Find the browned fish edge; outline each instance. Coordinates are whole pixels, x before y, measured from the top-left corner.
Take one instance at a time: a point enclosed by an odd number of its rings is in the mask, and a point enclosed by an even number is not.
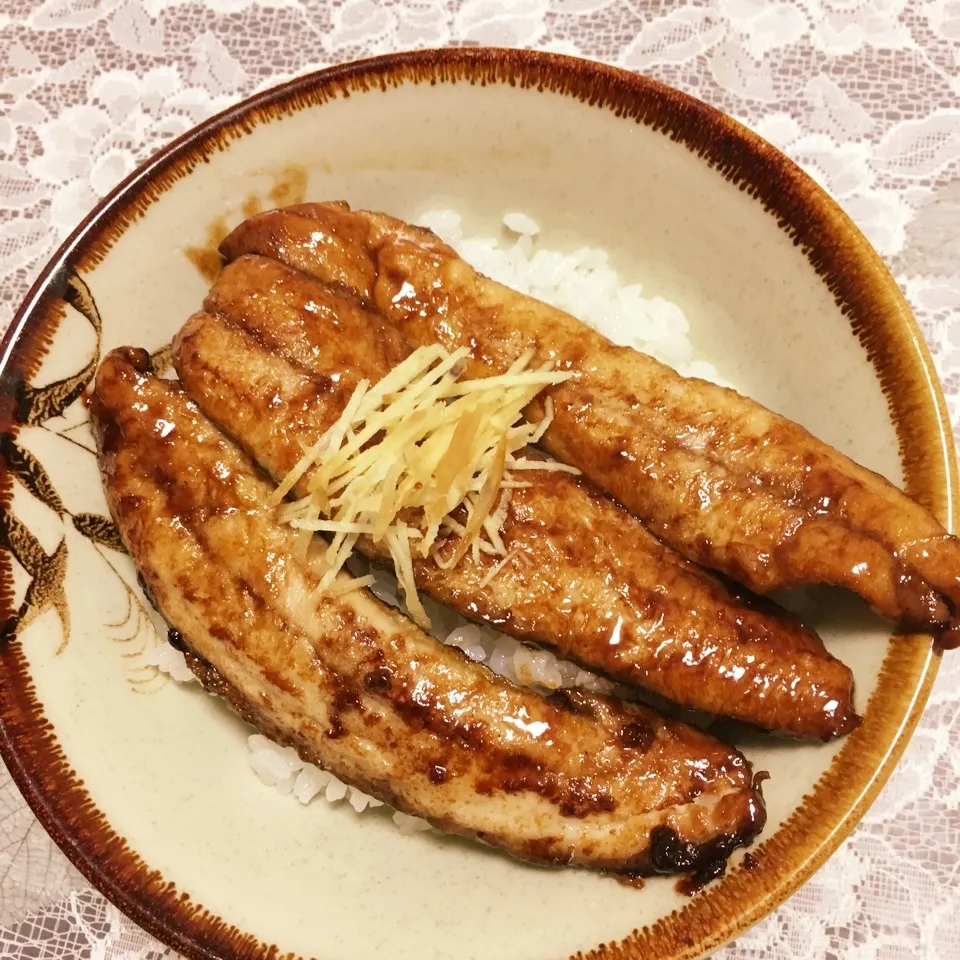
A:
[[[559,94],[671,135],[763,205],[805,254],[836,300],[877,372],[898,436],[907,492],[948,526],[960,527],[960,504],[951,511],[950,492],[957,487],[957,471],[945,401],[924,340],[895,281],[848,217],[791,161],[735,121],[703,103],[646,78],[613,67],[559,55],[517,50],[455,48],[390,55],[319,71],[250,98],[178,138],[121,182],[68,237],[38,277],[0,344],[0,433],[17,434],[17,399],[24,383],[37,372],[64,315],[64,294],[69,269],[89,270],[105,258],[119,238],[176,182],[258,126],[330,101],[409,84],[509,84],[532,91]],[[622,940],[576,956],[581,960],[687,960],[715,949],[757,921],[810,877],[850,832],[889,777],[922,713],[939,665],[928,638],[913,635],[889,646],[861,726],[846,739],[826,773],[803,803],[755,852],[753,869],[738,869],[670,915]],[[45,717],[19,639],[0,640],[0,754],[38,819],[81,873],[134,921],[175,950],[197,960],[257,956],[278,960],[284,954],[211,913],[149,867],[96,807]],[[0,624],[13,615],[12,560],[0,549]],[[0,510],[10,508],[13,478],[0,463]]]
[[[685,874],[678,882],[678,888],[690,895],[725,873],[729,857],[736,848],[751,845],[762,828],[766,816],[762,804],[762,774],[755,774],[754,783],[760,803],[757,820],[751,821],[743,830],[733,834],[722,834],[705,843],[695,844],[682,841],[675,831],[667,827],[655,827],[650,834],[651,844],[649,865],[644,869],[631,869],[627,875],[637,877]],[[183,653],[189,667],[206,691],[223,699],[244,720],[270,739],[284,746],[292,747],[307,762],[313,762],[299,739],[289,735],[211,664],[192,649],[183,634],[172,626],[168,634],[168,641]],[[563,865],[554,865],[536,861],[538,866],[566,869]],[[478,842],[484,842],[470,834]]]

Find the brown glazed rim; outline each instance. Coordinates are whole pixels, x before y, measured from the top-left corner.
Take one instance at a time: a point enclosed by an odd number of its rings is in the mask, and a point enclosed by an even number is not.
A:
[[[681,143],[762,205],[803,251],[836,300],[875,368],[897,432],[908,492],[953,530],[958,518],[953,502],[957,471],[945,402],[923,338],[897,285],[867,241],[830,198],[794,164],[759,137],[711,107],[649,79],[598,63],[545,53],[477,48],[455,48],[391,55],[325,69],[255,96],[184,134],[136,170],[105,198],[62,245],[31,289],[0,346],[0,429],[15,432],[13,385],[35,373],[63,314],[60,297],[67,268],[89,269],[105,256],[117,239],[173,183],[259,125],[331,100],[412,83],[502,84],[570,97],[634,123],[646,125]],[[756,868],[735,870],[674,913],[616,943],[600,945],[588,957],[609,960],[690,960],[718,947],[775,908],[819,867],[853,828],[891,773],[918,721],[936,673],[938,658],[928,637],[903,635],[890,645],[861,727],[851,734],[802,807],[758,848]],[[61,749],[37,698],[19,640],[0,643],[0,754],[41,824],[87,879],[143,928],[177,951],[194,958],[279,956],[280,950],[234,928],[192,901],[143,862],[97,810]],[[0,619],[13,613],[11,557],[0,551]],[[12,479],[0,474],[0,504],[10,506]]]

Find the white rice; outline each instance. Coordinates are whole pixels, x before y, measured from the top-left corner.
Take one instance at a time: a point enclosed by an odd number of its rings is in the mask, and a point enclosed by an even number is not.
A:
[[[503,218],[503,237],[464,237],[460,215],[454,210],[432,210],[418,220],[454,248],[482,274],[575,315],[618,344],[636,348],[677,369],[681,374],[724,383],[712,365],[693,358],[687,319],[678,305],[658,297],[644,297],[640,284],[623,285],[603,249],[584,247],[565,253],[538,245],[539,224],[522,211],[508,212]],[[544,651],[533,649],[489,627],[472,624],[454,612],[425,598],[421,598],[433,624],[431,632],[442,642],[459,648],[465,655],[511,681],[547,691],[569,686],[636,699],[637,694]],[[387,806],[313,765],[302,761],[292,748],[280,746],[258,734],[248,737],[249,762],[264,784],[307,804],[318,798],[347,806],[358,813]],[[162,671],[181,683],[195,679],[181,652],[164,642],[144,655]],[[384,570],[372,569],[376,579],[369,589],[382,601],[403,610],[394,576]],[[431,829],[426,822],[392,810],[392,819],[405,834]],[[364,560],[352,557],[348,564],[356,577],[369,571]]]
[[[185,683],[197,680],[188,666],[182,652],[167,642],[162,642],[145,650],[141,662],[145,665],[157,666],[161,672],[168,674],[174,681]]]
[[[513,212],[504,215],[502,237],[464,237],[460,215],[451,210],[434,210],[422,215],[418,220],[454,248],[480,272],[497,281],[573,314],[619,345],[634,347],[677,369],[682,374],[724,384],[714,366],[694,358],[689,337],[689,323],[680,307],[658,296],[645,297],[641,284],[624,284],[609,262],[607,251],[593,247],[583,247],[565,253],[539,245],[540,226],[525,213]]]

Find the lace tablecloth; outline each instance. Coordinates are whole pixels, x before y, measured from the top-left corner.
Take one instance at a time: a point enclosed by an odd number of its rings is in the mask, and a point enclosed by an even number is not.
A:
[[[466,0],[462,2],[423,0],[207,0],[1,0],[0,13],[0,329],[5,328],[25,290],[60,241],[102,195],[156,148],[221,108],[262,88],[319,66],[399,49],[459,43],[533,47],[607,60],[690,92],[747,123],[795,159],[835,196],[886,259],[915,309],[946,387],[953,423],[960,423],[960,0]],[[924,719],[896,773],[858,829],[819,873],[774,914],[720,953],[727,960],[956,960],[960,951],[960,656],[947,656]],[[0,957],[145,959],[171,955],[89,888],[38,825],[4,770],[0,775]]]

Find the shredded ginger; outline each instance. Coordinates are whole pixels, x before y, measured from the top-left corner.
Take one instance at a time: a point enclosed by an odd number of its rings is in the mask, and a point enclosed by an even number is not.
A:
[[[296,486],[303,496],[281,507],[280,518],[301,532],[304,554],[315,531],[331,535],[329,546],[319,559],[321,575],[317,596],[345,592],[337,576],[360,537],[368,537],[388,550],[410,614],[421,625],[429,628],[429,619],[415,592],[413,558],[431,556],[443,569],[451,569],[469,553],[503,557],[508,553],[499,533],[513,490],[529,485],[511,475],[511,470],[577,470],[551,460],[517,457],[513,454],[540,439],[552,419],[552,404],[548,396],[540,423],[523,422],[522,411],[542,389],[572,376],[545,368],[528,369],[534,352],[529,350],[502,376],[460,381],[459,374],[467,349],[449,353],[440,346],[421,347],[372,387],[366,379],[358,384],[339,419],[312,445],[274,491],[272,503],[279,504]],[[354,588],[366,585],[365,579],[350,582]]]

